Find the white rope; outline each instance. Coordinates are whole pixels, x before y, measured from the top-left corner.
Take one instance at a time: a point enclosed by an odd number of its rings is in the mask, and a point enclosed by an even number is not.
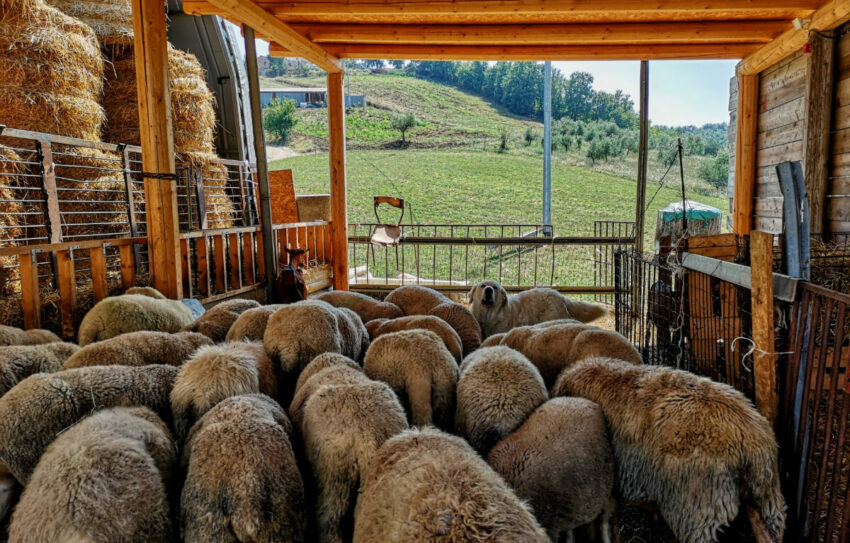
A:
[[[742,354],[741,361],[742,367],[747,371],[752,373],[752,367],[747,366],[746,362],[747,358],[757,352],[766,355],[777,355],[794,354],[794,351],[774,352],[767,351],[757,348],[753,340],[744,336],[738,336],[732,340],[731,347],[731,351],[739,353],[741,352],[736,347],[738,340],[747,341],[750,343],[750,347],[747,352]],[[722,342],[722,338],[717,341]]]

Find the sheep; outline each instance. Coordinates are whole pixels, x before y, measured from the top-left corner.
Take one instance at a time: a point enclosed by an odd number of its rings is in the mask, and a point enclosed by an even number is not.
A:
[[[135,286],[131,287],[124,292],[125,295],[141,295],[149,297],[156,299],[162,300],[169,299],[154,287],[144,286]]]
[[[151,365],[142,367],[100,366],[74,369],[53,374],[35,374],[23,380],[0,399],[0,466],[4,463],[19,482],[25,485],[42,453],[59,433],[94,410],[120,406],[147,406],[164,417],[170,417],[169,393],[178,371],[175,367],[164,365]]]
[[[433,424],[442,428],[451,429],[458,374],[458,365],[437,334],[426,330],[407,330],[382,335],[374,341],[367,352],[364,362],[364,371],[369,378],[386,382],[398,395],[414,426]]]
[[[0,347],[0,396],[2,396],[20,381],[35,373],[55,373],[67,358],[79,350],[77,345],[70,343],[55,342],[51,343],[32,345],[17,345]]]
[[[619,359],[636,364],[642,364],[641,354],[624,336],[614,331],[604,329],[567,319],[514,328],[502,337],[500,344],[521,352],[538,368],[547,386],[551,388],[561,371],[566,367],[584,359],[601,356]]]
[[[173,333],[190,324],[195,320],[191,310],[180,301],[153,297],[146,294],[126,294],[106,298],[97,303],[83,318],[78,331],[78,344],[82,346],[130,332],[147,330]]]
[[[315,298],[326,302],[336,307],[345,307],[357,313],[364,323],[379,318],[395,319],[404,315],[400,307],[390,302],[382,302],[363,294],[346,291],[334,291],[320,294]]]
[[[277,398],[277,383],[272,363],[260,342],[250,343],[233,343],[203,347],[196,352],[189,361],[180,368],[171,391],[170,399],[176,437],[182,444],[194,423],[202,416],[217,404],[228,397],[245,394],[262,393],[272,398]]]
[[[303,433],[304,451],[313,476],[315,491],[315,512],[319,543],[337,543],[350,539],[351,523],[359,483],[381,443],[408,428],[405,414],[396,396],[385,383],[374,382],[322,387],[311,396],[304,407]]]
[[[351,359],[338,353],[323,353],[312,360],[299,375],[295,385],[294,392],[297,393],[304,384],[314,375],[327,368],[339,366],[347,366],[356,369],[362,370],[361,366]]]
[[[23,542],[65,541],[156,542],[166,543],[172,540],[167,489],[176,459],[176,452],[167,426],[146,408],[117,408],[100,411],[85,419],[57,437],[44,453],[22,494],[11,519],[9,540]]]
[[[683,371],[661,366],[641,366],[614,359],[592,358],[566,368],[557,380],[552,394],[584,397],[600,405],[608,422],[618,466],[617,491],[627,500],[655,502],[665,520],[682,543],[717,542],[717,531],[737,517],[742,494],[754,506],[774,540],[781,541],[784,532],[785,504],[780,488],[777,457],[778,449],[770,424],[741,393],[729,386]]]
[[[490,336],[483,341],[480,346],[483,347],[498,346],[502,344],[502,340],[507,333],[500,333],[498,334],[494,334]]]
[[[87,345],[70,357],[61,367],[62,371],[81,367],[110,365],[137,366],[156,364],[163,364],[178,366],[188,360],[196,349],[203,346],[212,345],[212,341],[204,335],[191,332],[180,332],[173,334],[151,331],[139,331],[125,334]]]
[[[181,331],[194,332],[200,333],[208,337],[215,343],[220,343],[224,341],[231,327],[240,315],[247,310],[261,307],[259,303],[253,300],[241,299],[223,301],[205,313],[192,323],[183,327]]]
[[[614,460],[612,448],[608,438],[605,418],[599,406],[585,399],[560,397],[551,399],[537,408],[519,428],[496,444],[488,453],[487,462],[521,498],[528,501],[538,521],[543,525],[552,541],[559,541],[559,536],[570,532],[576,527],[601,519],[603,541],[610,543],[611,537],[609,519],[613,510]]]
[[[483,347],[465,359],[461,369],[462,373],[457,387],[457,408],[455,418],[455,430],[458,435],[467,439],[472,447],[483,454],[500,440],[518,428],[530,414],[548,399],[547,389],[537,369],[521,354],[507,347]]]
[[[386,441],[377,452],[363,478],[355,515],[353,543],[439,541],[445,543],[549,543],[548,538],[532,514],[499,477],[472,449],[464,440],[432,428],[423,428],[406,431]]]
[[[461,339],[464,355],[468,355],[480,347],[482,340],[482,334],[480,325],[471,312],[464,306],[458,303],[452,302],[446,302],[438,305],[431,310],[430,315],[440,318],[449,324],[458,334]]]
[[[24,330],[10,326],[0,325],[0,346],[21,345],[32,345],[59,342],[63,341],[58,336],[49,330],[41,329],[36,329]]]
[[[326,352],[337,352],[355,360],[360,360],[368,343],[368,335],[360,318],[353,312],[344,308],[336,308],[325,302],[314,300],[307,300],[284,306],[279,309],[269,318],[263,340],[267,352],[278,365],[282,373],[287,376],[296,375],[315,357]]]
[[[225,340],[227,342],[248,340],[249,341],[262,341],[268,321],[271,315],[283,306],[283,304],[273,304],[243,311],[232,325],[227,334]]]
[[[386,296],[384,302],[393,303],[401,309],[404,315],[428,315],[437,306],[444,303],[451,303],[450,299],[441,293],[433,289],[417,285],[405,285],[395,289]]]
[[[410,315],[391,320],[381,319],[374,320],[367,323],[366,327],[372,341],[383,334],[404,330],[411,330],[415,329],[430,330],[439,336],[459,365],[463,358],[463,350],[461,340],[456,331],[443,320],[437,317],[421,315]]]
[[[305,404],[316,391],[327,385],[343,385],[363,383],[367,383],[371,381],[359,366],[353,367],[346,365],[335,365],[325,368],[315,373],[303,383],[301,387],[297,387],[288,411],[291,420],[296,427],[303,431],[303,413]]]
[[[290,438],[292,431],[291,423],[276,402],[263,395],[254,394],[232,397],[222,401],[203,416],[192,429],[184,450],[182,463],[188,469],[180,500],[181,536],[185,543],[247,541],[254,542],[303,542],[306,538],[305,495],[303,480],[297,466]]]

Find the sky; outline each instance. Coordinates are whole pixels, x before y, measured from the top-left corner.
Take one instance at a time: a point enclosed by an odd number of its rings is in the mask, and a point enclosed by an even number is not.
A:
[[[649,115],[651,123],[659,125],[677,126],[724,122],[729,121],[728,104],[729,79],[734,75],[736,60],[674,61],[650,61]],[[639,96],[639,61],[555,61],[552,65],[567,75],[576,71],[586,71],[594,76],[594,89],[610,92],[621,90],[632,96],[637,108]],[[268,43],[257,39],[257,55],[268,55]]]

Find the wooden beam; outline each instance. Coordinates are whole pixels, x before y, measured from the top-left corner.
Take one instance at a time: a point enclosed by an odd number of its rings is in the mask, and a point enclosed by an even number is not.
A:
[[[738,111],[736,137],[735,179],[733,209],[733,233],[747,235],[751,231],[756,165],[757,122],[758,116],[759,86],[759,75],[738,75]]]
[[[743,59],[737,69],[738,74],[747,75],[757,74],[801,48],[808,39],[810,31],[830,31],[850,20],[850,0],[832,0],[812,13],[810,23],[806,29],[790,29],[757,51]]]
[[[685,60],[712,59],[732,59],[741,58],[758,49],[758,44],[713,44],[647,45],[574,45],[552,46],[535,45],[525,46],[416,45],[370,44],[334,44],[325,45],[328,51],[341,58],[397,60],[500,60],[526,61],[547,60],[652,60],[675,59]],[[272,42],[270,49],[270,56],[293,56],[292,52],[286,52]]]
[[[639,106],[639,139],[637,184],[635,236],[635,252],[642,256],[644,248],[645,201],[647,180],[649,127],[648,109],[649,103],[649,66],[647,61],[642,61],[640,67]]]
[[[541,25],[507,25],[503,24],[483,25],[433,25],[361,24],[357,25],[333,24],[295,24],[291,27],[315,43],[403,44],[422,45],[432,44],[489,45],[533,44],[546,45],[587,44],[686,43],[767,43],[789,28],[789,21],[780,21],[646,23]]]
[[[756,405],[759,411],[774,425],[778,407],[778,400],[776,374],[776,362],[774,330],[773,261],[773,235],[759,231],[753,231],[750,238],[751,268],[751,301],[754,350],[754,362],[753,367],[755,383]]]
[[[328,72],[340,72],[344,69],[339,59],[308,40],[289,26],[250,0],[210,0],[211,4],[237,20],[279,43],[297,55],[309,61]]]
[[[165,5],[161,0],[132,0],[134,31],[134,44],[143,171],[151,173],[169,175],[175,175],[174,147],[171,112],[171,104],[168,73],[166,20]],[[179,241],[179,223],[177,205],[176,183],[171,179],[144,177],[148,245],[152,285],[169,298],[178,299],[182,297],[182,284]]]
[[[331,212],[331,242],[333,274],[333,286],[335,290],[349,290],[348,251],[348,226],[346,176],[345,110],[342,73],[329,73],[327,78],[328,98],[329,141]]]
[[[812,47],[811,53],[805,57],[807,66],[805,103],[806,105],[805,130],[803,143],[804,147],[805,182],[809,205],[811,231],[818,234],[828,235],[828,229],[825,219],[825,199],[828,185],[833,98],[835,79],[835,39],[812,33],[810,40]]]

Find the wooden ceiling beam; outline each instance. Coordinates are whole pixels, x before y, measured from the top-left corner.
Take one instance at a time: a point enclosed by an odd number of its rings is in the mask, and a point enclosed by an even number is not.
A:
[[[221,11],[227,16],[251,27],[257,32],[284,46],[296,55],[309,61],[330,73],[343,71],[342,64],[338,58],[304,37],[289,26],[250,0],[208,0],[211,5]]]
[[[738,21],[732,22],[638,23],[550,25],[391,25],[367,24],[363,25],[293,24],[291,27],[315,43],[390,44],[424,45],[428,44],[459,45],[538,45],[668,43],[767,43],[790,27],[789,21]]]
[[[707,0],[699,3],[689,0],[660,0],[650,3],[640,0],[413,0],[406,1],[390,0],[300,0],[296,1],[256,0],[258,4],[283,20],[290,22],[393,22],[429,23],[511,22],[562,23],[572,20],[590,22],[689,20],[697,21],[735,19],[789,19],[808,15],[822,4],[823,0]]]
[[[710,59],[741,59],[759,48],[757,44],[731,43],[726,44],[632,45],[577,45],[555,46],[534,45],[492,46],[446,45],[331,44],[325,44],[325,48],[339,58],[402,60],[485,60],[508,61],[571,60],[655,60],[672,59],[687,60]],[[294,55],[272,42],[270,49],[270,56],[288,57]]]
[[[850,0],[831,0],[813,13],[808,28],[799,30],[792,28],[741,61],[737,69],[738,75],[752,75],[757,74],[798,50],[807,42],[809,31],[827,31],[832,30],[850,20]]]

